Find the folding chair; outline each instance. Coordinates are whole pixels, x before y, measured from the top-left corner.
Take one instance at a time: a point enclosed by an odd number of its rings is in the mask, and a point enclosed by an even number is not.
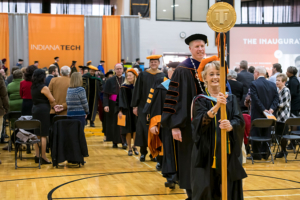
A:
[[[69,119],[67,115],[57,115],[55,116],[54,116],[52,125],[53,123],[53,126],[55,122],[59,120],[68,119]]]
[[[270,153],[271,157],[271,161],[260,161],[263,162],[272,162],[274,165],[274,162],[273,155],[271,151],[270,144],[272,141],[272,137],[264,136],[251,136],[250,134],[249,141],[250,144],[250,141],[259,142],[263,143],[264,141],[268,146],[269,152],[264,152],[254,153],[252,145],[251,144],[250,152],[251,156],[252,164],[254,164],[253,154],[260,154],[260,155]],[[258,118],[260,119],[256,119],[251,123],[252,128],[268,128],[274,126],[275,126],[276,122],[274,119]],[[255,161],[256,163],[260,163],[261,162]]]
[[[40,131],[40,135],[38,136],[41,136],[41,122],[38,120],[17,120],[15,123],[15,127],[19,129],[34,130],[39,129]],[[15,145],[15,169],[17,169],[18,168],[17,163],[17,153],[19,145],[25,144],[28,145],[38,144],[39,149],[39,163],[38,167],[40,170],[41,158],[41,153],[42,145],[41,140],[37,140],[33,142],[25,142],[18,140],[16,140]],[[20,156],[20,157],[22,161],[22,151],[19,152]],[[34,167],[18,167],[21,168],[36,168]],[[38,142],[39,143],[41,144],[39,146]]]
[[[299,152],[300,146],[300,131],[289,131],[288,135],[284,135],[284,131],[286,128],[286,126],[299,126],[300,124],[300,119],[299,117],[297,118],[290,118],[286,120],[284,127],[284,129],[280,138],[280,144],[281,142],[281,138],[285,139],[289,141],[293,140],[297,141],[295,142],[296,146],[298,143],[298,149],[296,153],[295,160],[289,160],[292,161],[300,161],[300,160],[296,160]],[[287,163],[287,156],[284,152],[284,155],[286,163]],[[277,148],[277,152],[279,151],[279,147]],[[294,150],[295,153],[295,147],[293,146]],[[279,142],[278,145],[279,146]]]
[[[7,113],[7,118],[5,119],[8,119],[9,123],[8,122],[9,126],[9,136],[8,151],[10,152],[12,149],[11,132],[12,130],[15,131],[15,123],[12,122],[18,120],[21,116],[21,111],[12,111]]]

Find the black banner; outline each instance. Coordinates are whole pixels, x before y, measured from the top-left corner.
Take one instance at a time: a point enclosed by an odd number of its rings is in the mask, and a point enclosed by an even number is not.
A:
[[[145,18],[150,17],[150,0],[131,0],[131,15],[138,15],[139,12],[143,18],[144,16]]]

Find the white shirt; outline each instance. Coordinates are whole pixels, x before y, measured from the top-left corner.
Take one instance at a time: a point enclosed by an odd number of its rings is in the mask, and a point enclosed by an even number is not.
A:
[[[276,84],[276,78],[279,73],[280,72],[276,72],[274,75],[269,78],[269,82],[270,81]]]

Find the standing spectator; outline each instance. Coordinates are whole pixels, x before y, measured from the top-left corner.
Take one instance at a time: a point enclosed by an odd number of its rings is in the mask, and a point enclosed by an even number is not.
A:
[[[83,87],[82,86],[82,77],[80,73],[78,72],[74,72],[71,76],[70,82],[69,84],[70,86],[67,91],[66,101],[67,107],[67,115],[73,119],[76,119],[80,120],[81,124],[82,131],[84,131],[85,124],[85,120],[89,112],[89,108],[87,100],[86,93]]]
[[[82,76],[83,82],[83,86],[85,89],[88,101],[89,107],[89,114],[86,119],[89,120],[90,120],[90,127],[95,127],[94,122],[97,113],[98,107],[98,100],[100,93],[102,90],[102,80],[99,78],[95,76],[95,72],[99,69],[94,66],[90,65],[88,66],[89,70],[90,71]]]
[[[23,59],[19,59],[17,63],[16,62],[16,66],[20,69],[23,68]]]
[[[5,69],[0,69],[0,74],[1,74],[4,81],[5,81],[5,86],[6,84],[6,74],[4,70]]]
[[[14,71],[20,69],[18,67],[14,67],[13,66],[11,75],[7,77],[6,82],[7,80],[7,85],[11,83],[13,79],[13,73]]]
[[[2,133],[3,123],[3,116],[8,112],[9,108],[8,96],[4,80],[0,76],[0,99],[1,97],[0,106],[0,133]],[[0,159],[0,163],[1,165],[1,161]]]
[[[276,114],[277,118],[277,120],[275,134],[281,136],[284,130],[284,134],[288,134],[288,127],[285,127],[285,122],[290,116],[290,106],[291,98],[290,91],[285,85],[287,81],[287,76],[284,74],[278,74],[276,80],[276,85],[278,89],[279,99],[278,109]],[[287,142],[287,140],[282,138],[281,141],[281,152],[280,152],[274,157],[278,158],[282,158],[285,153],[286,157],[288,153],[286,150]]]
[[[32,113],[33,119],[37,119],[41,122],[41,133],[39,133],[40,130],[37,130],[36,133],[39,137],[41,134],[42,152],[42,164],[51,164],[51,163],[46,156],[46,139],[48,135],[49,137],[50,119],[50,109],[54,107],[58,111],[61,106],[56,104],[55,100],[50,92],[49,88],[45,85],[45,81],[46,75],[45,71],[41,69],[38,69],[34,71],[32,78],[32,84],[31,91],[33,104]],[[39,161],[39,149],[37,144],[35,144],[35,152],[36,150],[35,162],[38,163]]]
[[[50,65],[49,70],[48,69],[49,74],[45,80],[45,83],[47,87],[49,86],[50,82],[52,79],[53,78],[58,76],[59,75],[58,68],[56,65]]]
[[[229,73],[227,74],[228,82],[230,85],[231,90],[232,92],[236,97],[240,107],[244,106],[244,102],[242,100],[244,92],[244,88],[242,83],[237,81],[236,79],[237,77],[237,72],[236,72],[233,70],[229,69]]]
[[[66,101],[67,91],[69,87],[70,81],[70,80],[69,76],[71,71],[70,67],[66,66],[63,66],[61,69],[61,76],[51,80],[50,84],[49,85],[49,89],[57,104],[61,105],[63,106],[63,110],[61,112],[57,113],[55,111],[52,107],[50,113],[52,115],[58,114],[56,115],[67,115],[67,106]]]
[[[22,105],[21,115],[32,115],[32,106],[33,106],[31,93],[32,79],[33,72],[38,68],[34,65],[32,65],[21,69],[26,69],[24,75],[23,73],[24,80],[20,82],[20,95],[23,100]],[[30,145],[27,145],[27,152],[28,154],[31,153]]]
[[[237,78],[236,80],[242,83],[243,83],[244,88],[243,91],[244,91],[243,95],[242,102],[244,102],[250,85],[253,80],[254,82],[254,75],[248,72],[247,73],[248,65],[247,61],[243,60],[240,63],[240,73],[238,73]],[[247,110],[247,107],[243,106],[241,108],[242,112],[243,111]]]
[[[238,67],[237,67],[233,70],[237,73],[241,72],[240,71],[240,68]]]
[[[22,77],[23,75],[20,69],[13,71],[13,81],[9,84],[8,84],[7,88],[9,99],[10,112],[11,111],[21,111],[22,109],[22,103],[23,101],[20,95],[20,82],[22,81]]]
[[[7,60],[5,59],[7,58],[3,58],[2,61],[2,70],[3,68],[5,72],[7,75],[7,71],[8,69],[5,65]]]
[[[299,81],[296,76],[298,72],[297,68],[293,66],[289,66],[291,67],[288,67],[286,74],[289,78],[289,80],[286,85],[287,88],[289,88],[291,96],[291,114],[297,117],[299,117],[300,115],[300,86]],[[289,150],[293,149],[292,144],[294,144],[294,141],[292,141],[287,148]],[[291,128],[293,129],[291,130],[296,131],[297,129],[297,127],[295,126]]]
[[[21,111],[22,115],[32,115],[32,107],[33,105],[31,93],[32,80],[32,76],[34,72],[37,68],[35,65],[31,65],[26,68],[26,71],[24,75],[24,80],[20,82],[20,95],[23,100],[22,105],[22,109]]]
[[[266,68],[258,66],[255,70],[254,75],[255,81],[252,82],[250,86],[251,96],[251,122],[258,118],[265,118],[264,112],[268,112],[266,113],[272,114],[276,111],[279,102],[279,98],[276,86],[273,82],[267,81],[265,77],[266,73]],[[257,152],[268,152],[268,148],[266,143],[261,144],[260,142],[253,142],[252,140],[253,159],[257,160],[261,160],[261,155]],[[264,136],[271,137],[271,133],[269,128],[251,128],[251,136]],[[269,152],[263,157],[266,161],[269,156]]]
[[[248,69],[248,72],[252,74],[254,74],[255,68],[254,66],[250,66]]]
[[[58,71],[58,76],[60,73],[60,69],[58,64],[59,60],[59,57],[55,57],[54,60],[55,60],[53,64],[57,67]],[[51,65],[50,64],[50,66],[51,66]],[[49,74],[50,74],[50,73],[49,72]]]
[[[140,64],[140,58],[136,58],[136,61],[133,66],[135,67],[136,65],[139,66]],[[138,68],[139,68],[139,67],[138,66]]]

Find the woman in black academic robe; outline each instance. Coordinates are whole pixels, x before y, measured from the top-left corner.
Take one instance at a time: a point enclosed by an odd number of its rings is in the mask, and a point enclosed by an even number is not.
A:
[[[191,180],[193,195],[193,200],[220,200],[221,196],[221,128],[227,130],[228,136],[227,140],[228,146],[227,156],[228,168],[228,199],[233,200],[242,200],[243,196],[242,179],[247,176],[238,158],[241,152],[241,147],[243,139],[245,123],[236,98],[235,95],[230,95],[226,98],[220,91],[219,80],[220,80],[219,69],[219,62],[215,61],[206,65],[202,73],[205,84],[207,88],[205,94],[198,95],[193,102],[193,119],[192,121],[193,137],[194,144],[192,152],[192,165]],[[227,116],[227,120],[220,121],[220,104],[226,104]]]
[[[133,113],[133,108],[131,107],[132,95],[134,87],[138,74],[133,68],[127,70],[126,75],[125,81],[121,86],[117,101],[118,101],[119,111],[119,112],[118,116],[120,120],[124,114],[126,117],[125,122],[125,126],[119,126],[121,130],[121,134],[126,136],[126,138],[127,144],[129,148],[128,155],[132,156],[134,150],[135,155],[136,155],[140,154],[135,146],[131,146],[131,140],[133,136],[133,143],[134,145],[136,134],[136,124],[137,118]]]

